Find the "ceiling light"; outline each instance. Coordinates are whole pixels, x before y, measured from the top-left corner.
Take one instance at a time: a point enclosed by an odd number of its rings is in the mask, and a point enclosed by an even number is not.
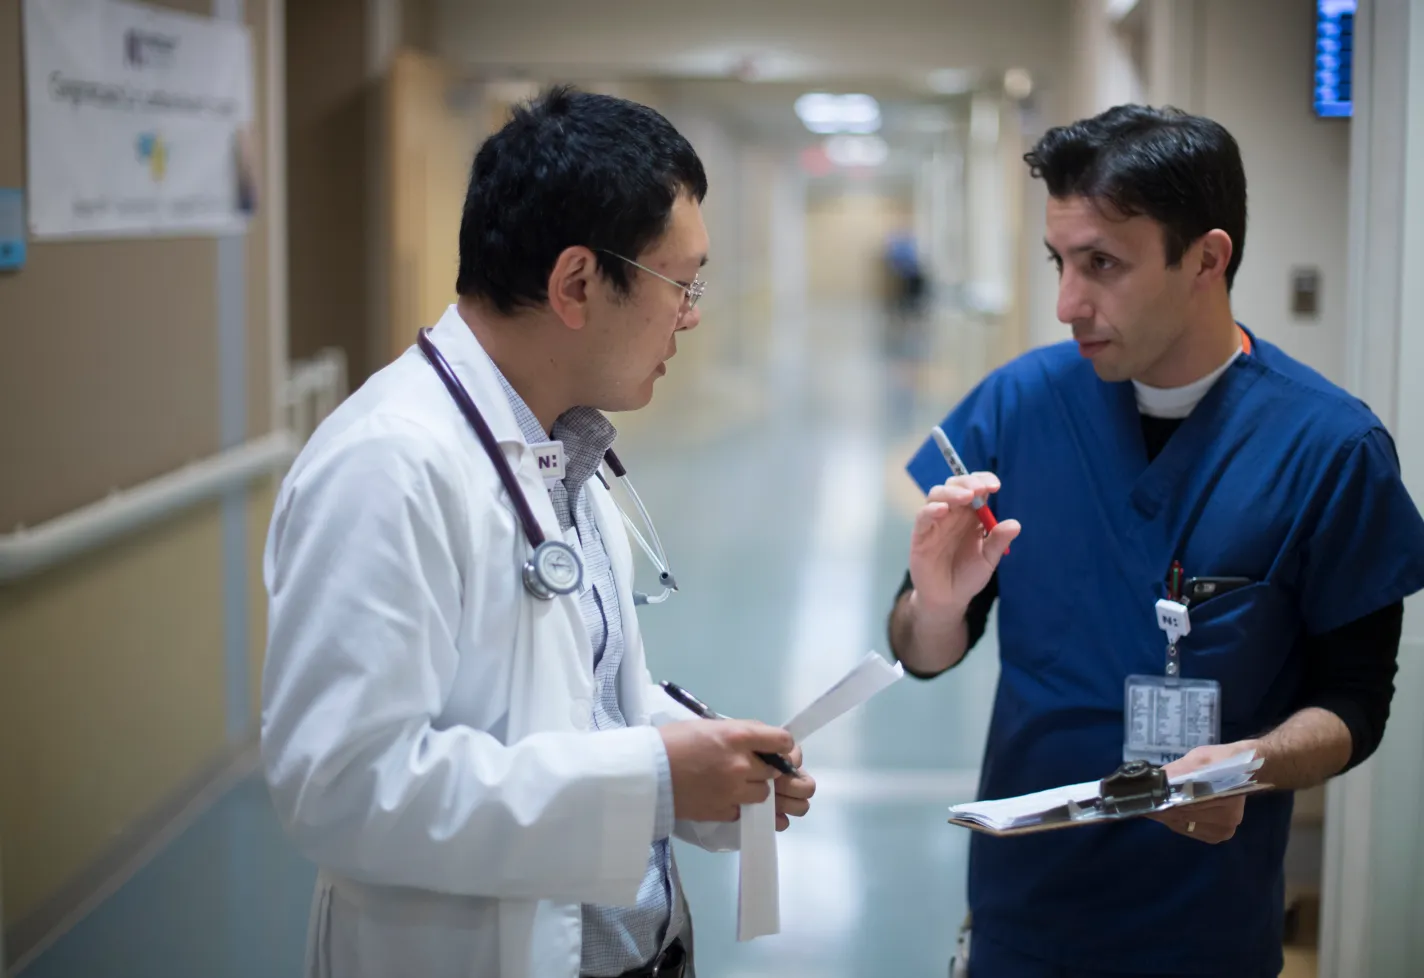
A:
[[[1015,100],[1023,100],[1031,94],[1033,86],[1032,77],[1027,70],[1020,68],[1012,68],[1005,72],[1003,83],[1005,94]]]
[[[798,98],[795,104],[795,112],[809,131],[820,134],[845,133],[869,134],[880,130],[880,106],[872,96],[861,94],[834,95],[827,93],[807,93]]]
[[[1131,14],[1138,5],[1138,0],[1107,0],[1104,11],[1110,23],[1118,23]]]
[[[940,94],[947,95],[963,94],[971,90],[974,80],[973,73],[964,69],[945,68],[930,72],[927,79],[930,89]]]
[[[825,156],[835,165],[846,168],[879,166],[887,161],[889,153],[888,145],[881,137],[870,135],[835,135],[825,141]]]

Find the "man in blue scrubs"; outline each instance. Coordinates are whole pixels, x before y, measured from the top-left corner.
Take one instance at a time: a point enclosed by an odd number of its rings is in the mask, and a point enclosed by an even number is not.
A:
[[[982,770],[981,798],[1005,797],[1106,776],[1133,752],[1124,725],[1132,690],[1207,689],[1214,725],[1185,730],[1168,771],[1175,773],[1250,748],[1265,760],[1258,776],[1278,791],[1197,806],[1176,815],[1006,839],[973,835],[968,881],[973,930],[969,973],[976,978],[1112,975],[1276,976],[1282,967],[1283,865],[1294,791],[1314,786],[1364,760],[1380,743],[1390,702],[1405,597],[1424,587],[1424,521],[1403,486],[1391,437],[1365,405],[1234,321],[1229,295],[1246,239],[1246,183],[1237,143],[1211,120],[1140,107],[1122,107],[1046,134],[1025,160],[1049,189],[1045,244],[1060,273],[1058,313],[1074,340],[1031,352],[989,375],[942,423],[973,475],[954,478],[933,442],[927,441],[908,468],[928,497],[913,529],[908,575],[890,618],[891,646],[908,671],[927,679],[956,665],[982,635],[991,604],[998,599],[1001,671]],[[1167,682],[1169,655],[1155,603],[1198,580],[1189,600],[1190,632],[1175,645],[1180,683]],[[985,496],[1002,522],[986,537],[969,506]]]

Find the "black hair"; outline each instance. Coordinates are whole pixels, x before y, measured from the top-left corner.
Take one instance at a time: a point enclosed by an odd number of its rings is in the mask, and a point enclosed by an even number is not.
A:
[[[1162,225],[1168,266],[1178,265],[1188,247],[1214,228],[1228,233],[1234,248],[1224,277],[1230,290],[1244,253],[1247,213],[1246,179],[1238,145],[1229,132],[1217,122],[1170,108],[1123,105],[1070,125],[1050,129],[1024,157],[1034,177],[1044,179],[1053,198],[1081,197],[1107,204],[1124,217],[1148,216]]]
[[[484,300],[504,315],[547,302],[547,281],[560,254],[571,246],[587,246],[595,252],[598,269],[620,295],[630,290],[630,266],[605,251],[635,259],[665,232],[676,197],[687,193],[701,203],[708,189],[704,167],[690,143],[656,110],[630,101],[560,86],[515,109],[509,122],[481,146],[473,163],[459,234],[460,257],[456,290],[459,295]]]

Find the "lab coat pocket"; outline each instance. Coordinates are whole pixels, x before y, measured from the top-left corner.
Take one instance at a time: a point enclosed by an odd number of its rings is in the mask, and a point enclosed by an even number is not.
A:
[[[1275,693],[1297,639],[1299,623],[1290,594],[1271,582],[1257,582],[1189,607],[1190,633],[1179,641],[1183,678],[1215,680],[1221,684],[1223,739],[1233,739],[1257,732],[1248,729],[1260,722],[1264,712],[1272,712],[1270,700]]]

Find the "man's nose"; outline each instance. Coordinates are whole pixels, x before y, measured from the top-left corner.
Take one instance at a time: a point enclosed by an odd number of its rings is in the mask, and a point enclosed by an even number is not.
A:
[[[1092,320],[1094,316],[1094,311],[1081,281],[1066,269],[1060,280],[1057,307],[1057,317],[1063,324],[1071,324],[1077,321]]]

